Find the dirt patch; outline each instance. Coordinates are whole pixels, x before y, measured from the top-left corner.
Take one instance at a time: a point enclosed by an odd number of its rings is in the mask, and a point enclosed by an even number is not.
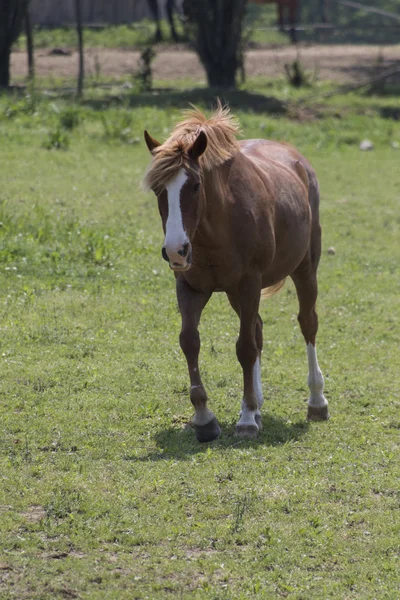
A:
[[[361,80],[375,74],[378,57],[381,56],[380,68],[400,67],[400,46],[358,45],[300,45],[300,57],[306,69],[315,73],[320,80],[335,80],[339,82],[352,82]],[[196,54],[184,46],[159,49],[154,64],[154,78],[168,80],[189,78],[201,82],[206,82],[205,74]],[[134,50],[108,49],[87,49],[85,59],[87,76],[101,75],[117,79],[130,76],[136,71],[140,53]],[[248,77],[258,76],[275,77],[284,74],[284,65],[296,59],[297,51],[292,45],[278,48],[252,49],[246,53],[246,72]],[[52,77],[75,78],[78,66],[78,55],[73,49],[69,55],[52,54],[49,50],[39,49],[36,53],[36,72],[39,77]],[[27,60],[25,52],[13,52],[11,59],[11,71],[14,82],[27,75]]]
[[[37,505],[34,505],[30,507],[29,508],[26,512],[22,513],[22,516],[28,521],[33,523],[38,522],[45,518],[46,514],[46,513],[45,509],[41,506]]]

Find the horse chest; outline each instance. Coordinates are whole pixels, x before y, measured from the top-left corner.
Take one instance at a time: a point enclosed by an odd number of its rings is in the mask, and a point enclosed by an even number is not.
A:
[[[222,249],[207,249],[200,252],[194,251],[195,261],[191,269],[185,274],[185,278],[191,287],[198,290],[210,292],[225,291],[229,289],[241,279],[243,272],[243,266],[240,259],[235,252],[226,252]]]

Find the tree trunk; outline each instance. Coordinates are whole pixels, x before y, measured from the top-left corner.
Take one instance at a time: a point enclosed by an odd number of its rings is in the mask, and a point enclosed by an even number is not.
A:
[[[7,88],[10,83],[10,53],[8,49],[4,49],[0,56],[0,88]]]
[[[226,64],[222,67],[220,63],[209,60],[204,66],[206,70],[208,83],[209,87],[236,88],[236,74],[238,67],[238,63],[234,60],[230,61],[230,64]]]
[[[9,86],[10,80],[10,58],[12,45],[18,37],[21,31],[29,2],[29,0],[0,0],[0,87],[5,88]]]
[[[201,0],[197,2],[190,0],[184,0],[184,13],[188,18],[194,31],[195,39],[195,46],[200,59],[206,71],[209,87],[235,88],[236,84],[236,73],[241,64],[242,58],[241,36],[242,32],[242,23],[247,0]]]
[[[76,17],[79,52],[79,68],[77,88],[77,93],[78,97],[81,97],[83,92],[84,78],[84,55],[83,36],[82,21],[81,0],[75,0]]]

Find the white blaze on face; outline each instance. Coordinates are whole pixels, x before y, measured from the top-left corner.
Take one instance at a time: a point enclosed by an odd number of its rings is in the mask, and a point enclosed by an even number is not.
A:
[[[184,244],[188,243],[188,239],[183,226],[182,214],[180,200],[181,191],[183,186],[187,180],[187,174],[184,169],[181,169],[173,180],[166,186],[168,201],[168,216],[166,224],[165,248],[171,263],[184,264],[187,260],[178,254]]]

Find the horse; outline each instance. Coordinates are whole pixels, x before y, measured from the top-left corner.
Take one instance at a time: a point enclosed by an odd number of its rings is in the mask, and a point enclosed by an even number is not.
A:
[[[285,12],[287,12],[289,24],[290,25],[289,34],[292,42],[295,43],[297,39],[296,36],[296,31],[295,27],[299,10],[300,4],[300,0],[248,0],[248,4],[276,4],[277,6],[279,28],[283,33],[285,30]]]
[[[318,318],[315,306],[317,298],[317,270],[321,252],[321,229],[319,221],[319,187],[316,174],[311,165],[294,147],[273,141],[254,139],[238,141],[239,125],[229,109],[219,102],[215,112],[209,119],[196,108],[187,112],[163,144],[144,131],[144,138],[152,158],[143,179],[144,187],[155,192],[165,237],[161,253],[175,275],[177,297],[182,323],[179,339],[181,348],[186,358],[190,381],[190,399],[194,408],[193,425],[198,442],[209,442],[220,436],[220,427],[214,414],[208,407],[208,399],[200,374],[198,360],[200,345],[198,327],[202,311],[214,292],[225,292],[240,321],[239,335],[236,346],[236,353],[243,372],[243,397],[236,432],[239,436],[254,437],[260,432],[263,397],[261,378],[261,355],[263,344],[263,323],[259,313],[260,297],[276,294],[290,275],[296,288],[299,304],[298,320],[306,345],[309,373],[308,421],[329,419],[328,403],[324,395],[324,379],[317,360],[316,345]]]
[[[300,0],[248,0],[248,4],[264,4],[273,3],[277,5],[279,27],[281,31],[285,31],[285,13],[287,10],[290,27],[290,35],[292,42],[296,42],[296,33],[295,26],[299,8]],[[160,23],[160,14],[158,0],[147,0],[151,12],[156,25],[155,43],[162,42],[162,33]],[[175,42],[179,42],[180,38],[175,28],[174,21],[174,14],[177,8],[174,0],[166,0],[165,7],[166,12],[171,31],[171,35]],[[183,10],[184,16],[187,17],[185,9],[185,2],[183,2]]]
[[[153,16],[153,18],[156,24],[156,30],[155,41],[156,43],[161,42],[163,38],[162,35],[160,23],[160,14],[159,9],[158,0],[148,0],[148,5]],[[179,36],[175,28],[173,15],[176,9],[175,0],[166,0],[165,7],[166,12],[168,21],[170,26],[171,35],[175,42],[179,42],[180,40]]]

